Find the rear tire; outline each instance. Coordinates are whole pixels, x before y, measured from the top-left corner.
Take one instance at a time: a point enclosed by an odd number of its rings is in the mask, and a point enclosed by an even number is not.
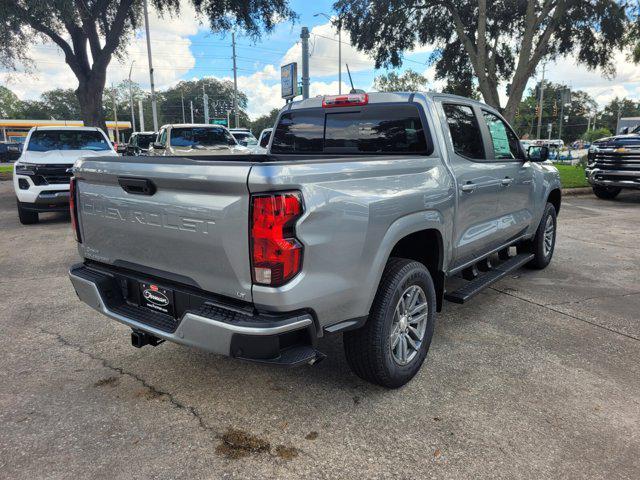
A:
[[[17,207],[20,223],[24,225],[28,225],[38,223],[39,219],[38,213],[33,211],[27,210],[22,207],[21,202],[17,201]]]
[[[593,185],[592,188],[594,193],[598,198],[608,200],[612,200],[623,190],[619,187],[610,187]]]
[[[353,372],[362,379],[389,388],[399,388],[412,379],[419,370],[427,355],[432,338],[435,324],[436,298],[435,289],[430,273],[422,263],[406,259],[392,258],[387,263],[366,324],[360,329],[344,333],[343,341],[347,361]]]
[[[518,245],[518,253],[533,253],[534,257],[530,262],[526,264],[526,268],[539,269],[543,269],[547,267],[551,261],[555,248],[557,225],[557,217],[555,208],[552,203],[547,203],[541,220],[535,235],[533,239],[522,243]]]

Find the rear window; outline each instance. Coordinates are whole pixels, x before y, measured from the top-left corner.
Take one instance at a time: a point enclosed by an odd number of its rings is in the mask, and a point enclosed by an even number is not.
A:
[[[56,150],[79,150],[102,151],[110,150],[111,146],[102,133],[98,131],[48,130],[36,130],[31,135],[27,148],[28,151],[44,152]]]
[[[151,143],[155,141],[156,135],[154,134],[139,134],[137,137],[137,146],[141,148],[148,148]]]
[[[429,153],[426,137],[418,109],[415,105],[370,105],[359,110],[342,112],[338,109],[326,110],[316,109],[307,111],[291,112],[283,114],[273,134],[271,153],[343,153],[354,154],[397,153]]]
[[[232,136],[224,128],[190,127],[185,128],[173,128],[171,131],[171,146],[178,147],[192,147],[203,146],[201,147],[235,145],[236,143]]]

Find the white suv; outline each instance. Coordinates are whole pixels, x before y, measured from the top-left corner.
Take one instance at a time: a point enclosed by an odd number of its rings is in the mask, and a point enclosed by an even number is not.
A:
[[[19,219],[22,224],[38,223],[38,213],[45,212],[68,211],[70,170],[76,160],[83,157],[98,156],[118,156],[110,141],[101,129],[94,127],[34,127],[28,133],[21,156],[15,164],[13,177],[14,189],[16,194]]]

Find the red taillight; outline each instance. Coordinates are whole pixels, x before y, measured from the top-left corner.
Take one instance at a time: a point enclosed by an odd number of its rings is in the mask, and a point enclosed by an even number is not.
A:
[[[280,192],[272,194],[256,195],[252,197],[251,247],[252,275],[254,283],[272,286],[281,286],[296,275],[301,269],[303,247],[295,237],[295,222],[303,214],[302,198],[300,192]]]
[[[69,197],[69,201],[70,213],[72,228],[74,232],[76,237],[76,241],[80,243],[81,239],[79,228],[77,211],[76,182],[76,178],[72,177],[70,180]]]
[[[358,106],[362,106],[368,104],[368,94],[364,93],[353,93],[355,94],[327,96],[323,96],[322,107],[325,108],[341,107]]]

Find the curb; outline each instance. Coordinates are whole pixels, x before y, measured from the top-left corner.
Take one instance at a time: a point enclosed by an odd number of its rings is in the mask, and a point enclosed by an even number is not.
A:
[[[593,193],[593,192],[591,187],[580,187],[578,188],[568,188],[566,189],[564,188],[561,190],[562,196],[568,196],[589,195]]]

